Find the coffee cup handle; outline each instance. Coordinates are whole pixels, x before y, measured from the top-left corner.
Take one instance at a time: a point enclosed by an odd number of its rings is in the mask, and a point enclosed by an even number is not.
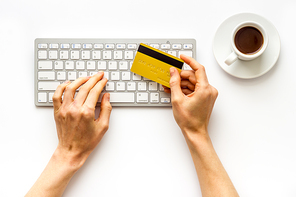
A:
[[[237,60],[238,58],[237,54],[234,52],[232,52],[227,58],[225,61],[225,63],[229,66]]]

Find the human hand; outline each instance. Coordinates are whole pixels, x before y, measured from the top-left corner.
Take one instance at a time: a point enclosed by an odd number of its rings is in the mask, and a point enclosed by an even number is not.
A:
[[[59,142],[57,149],[60,154],[79,168],[84,162],[100,141],[108,128],[110,115],[112,108],[109,101],[110,95],[107,93],[103,96],[101,104],[101,110],[98,118],[95,120],[95,108],[101,92],[107,82],[107,78],[103,78],[104,72],[100,72],[91,77],[82,77],[71,83],[69,82],[59,85],[54,94],[53,98],[54,114]],[[76,91],[80,86],[80,89],[75,98],[74,97]],[[65,97],[62,98],[63,92]]]
[[[171,89],[165,88],[165,92],[171,92],[172,105],[174,117],[177,123],[181,129],[184,135],[187,140],[193,137],[197,134],[203,134],[207,135],[207,128],[212,110],[216,99],[218,95],[218,91],[213,87],[209,83],[205,72],[205,68],[195,60],[192,58],[181,54],[181,58],[194,70],[190,71],[182,71],[180,75],[176,69],[172,67],[170,70],[171,75],[170,84]]]

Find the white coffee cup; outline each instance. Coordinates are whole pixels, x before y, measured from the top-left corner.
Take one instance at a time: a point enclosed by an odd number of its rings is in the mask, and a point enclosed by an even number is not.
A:
[[[236,26],[232,32],[231,43],[232,50],[233,52],[226,58],[225,63],[230,66],[232,64],[238,59],[247,61],[252,60],[258,57],[263,54],[263,53],[267,47],[268,43],[268,37],[267,33],[263,27],[258,23],[253,21],[246,21]],[[261,34],[261,38],[260,36],[259,34]]]

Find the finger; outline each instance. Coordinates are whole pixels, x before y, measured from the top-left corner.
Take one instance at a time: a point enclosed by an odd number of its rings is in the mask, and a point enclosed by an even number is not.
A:
[[[88,106],[88,107],[95,108],[96,105],[98,101],[100,95],[103,89],[107,82],[107,79],[105,78],[101,79],[103,80],[98,81],[94,87],[90,90],[88,95],[86,99],[84,104]]]
[[[186,95],[194,93],[193,92],[193,91],[190,90],[186,88],[183,89],[182,87],[182,92]]]
[[[189,90],[193,91],[195,90],[195,84],[192,84],[190,81],[186,80],[182,80],[181,83],[181,89],[183,87],[187,87],[187,89],[191,89]]]
[[[181,90],[180,83],[181,83],[181,79],[179,73],[176,68],[172,67],[170,69],[170,74],[171,76],[170,81],[170,85],[172,101],[176,100],[180,100],[183,96],[183,94]]]
[[[94,75],[81,87],[80,88],[78,94],[76,96],[75,101],[77,104],[78,105],[83,105],[83,104],[86,100],[88,96],[90,91],[103,77],[103,72],[98,72],[98,73]]]
[[[73,102],[75,93],[78,88],[83,84],[88,81],[90,77],[81,77],[77,79],[76,80],[66,87],[64,95],[63,102],[66,105],[68,105]]]
[[[62,104],[62,96],[66,87],[70,84],[70,81],[66,81],[66,82],[59,85],[55,91],[53,97],[52,96],[53,101],[54,111],[57,111],[60,107]]]
[[[195,72],[196,79],[198,82],[199,83],[204,84],[204,83],[208,84],[208,80],[206,75],[204,66],[203,66],[200,64],[194,59],[188,56],[181,54],[180,58],[192,68]]]
[[[184,79],[188,79],[191,83],[195,85],[197,82],[195,75],[195,72],[192,70],[182,70],[182,72],[180,74],[181,78]]]
[[[164,87],[164,92],[171,94],[169,93],[171,93],[171,89],[167,87]]]
[[[109,126],[109,122],[110,116],[112,109],[112,107],[110,103],[110,95],[109,93],[105,93],[102,98],[101,106],[101,110],[98,119],[96,120],[98,123],[102,128],[104,132],[104,134],[107,130]]]

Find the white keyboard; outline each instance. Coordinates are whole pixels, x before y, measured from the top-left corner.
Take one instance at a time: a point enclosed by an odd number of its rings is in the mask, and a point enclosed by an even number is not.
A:
[[[35,43],[35,106],[53,106],[52,97],[57,86],[67,80],[73,81],[79,77],[90,76],[100,71],[104,71],[104,76],[108,81],[102,93],[106,92],[110,92],[110,101],[112,106],[171,106],[171,101],[170,94],[164,93],[162,85],[130,72],[130,71],[137,49],[140,43],[144,43],[178,57],[182,54],[195,58],[196,50],[196,41],[193,39],[58,39],[36,38]],[[191,69],[188,65],[184,64],[183,69]],[[98,102],[99,106],[102,95]]]

